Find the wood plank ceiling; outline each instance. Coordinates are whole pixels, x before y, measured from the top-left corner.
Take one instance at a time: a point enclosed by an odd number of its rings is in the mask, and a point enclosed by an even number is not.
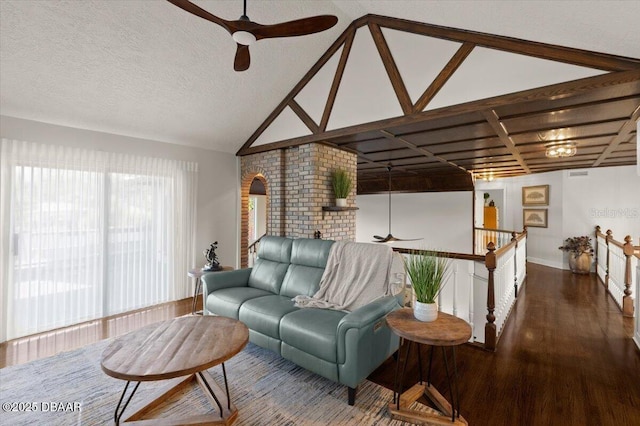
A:
[[[392,190],[409,192],[469,190],[473,188],[473,178],[497,178],[565,169],[628,165],[636,164],[636,122],[640,117],[640,59],[620,57],[401,20],[373,15],[367,15],[353,22],[237,153],[244,155],[314,142],[327,144],[358,153],[358,194],[388,191],[387,166],[393,165]],[[477,45],[603,70],[604,74],[583,79],[427,111],[423,110]],[[368,26],[403,112],[403,116],[327,131],[327,124],[354,37],[356,29],[364,25]],[[460,48],[416,102],[412,103],[380,27],[393,29],[460,42]],[[329,58],[344,45],[321,121],[317,124],[293,99]],[[286,106],[290,106],[311,131],[310,135],[258,146],[250,146]],[[546,144],[571,139],[578,147],[577,155],[571,157],[551,159],[545,156]]]

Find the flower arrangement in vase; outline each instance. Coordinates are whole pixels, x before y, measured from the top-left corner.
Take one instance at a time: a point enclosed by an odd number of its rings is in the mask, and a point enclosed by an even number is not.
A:
[[[590,271],[593,251],[593,247],[591,243],[591,238],[588,236],[581,236],[577,237],[570,237],[564,240],[563,245],[559,247],[559,249],[569,254],[569,263],[570,269],[573,273],[582,274],[588,274]]]

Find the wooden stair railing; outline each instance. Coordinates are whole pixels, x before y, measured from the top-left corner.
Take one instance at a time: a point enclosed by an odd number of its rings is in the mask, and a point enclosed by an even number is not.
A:
[[[480,278],[482,282],[486,282],[486,298],[481,296],[486,302],[486,322],[478,316],[472,326],[474,330],[481,327],[484,331],[484,339],[475,342],[481,343],[483,348],[491,351],[495,351],[501,330],[517,299],[519,287],[523,285],[526,278],[526,242],[527,232],[526,228],[521,232],[507,231],[510,235],[509,243],[498,248],[493,241],[489,241],[486,247],[487,251],[485,255],[443,252],[435,252],[437,255],[457,260],[473,261],[476,266],[480,265],[485,268],[487,274],[483,277],[474,272],[474,277]],[[424,252],[423,250],[409,249],[394,247],[393,250],[400,253],[407,254]],[[469,320],[473,321],[471,315]]]
[[[248,249],[248,267],[252,267],[255,260],[255,255],[256,257],[258,245],[262,238],[268,234],[265,233],[258,238],[248,246],[247,251]]]
[[[640,261],[640,246],[634,246],[632,242],[632,237],[628,234],[624,239],[624,243],[615,240],[611,230],[607,230],[605,234],[602,233],[600,226],[596,226],[595,231],[596,242],[595,247],[595,253],[596,259],[595,263],[596,275],[611,296],[620,306],[623,316],[628,317],[635,317],[634,297],[632,288],[634,277],[634,263],[638,264]],[[616,270],[612,264],[612,257],[611,253],[614,246],[620,251],[621,255],[615,256],[617,261],[616,268],[623,268],[621,283],[616,283],[611,276],[611,272]],[[640,277],[636,277],[637,284],[636,289],[636,294],[640,288]],[[605,266],[604,277],[598,269]],[[614,293],[618,294],[622,293],[622,299],[618,299]],[[601,245],[605,252],[601,253]],[[606,259],[602,262],[602,257]],[[621,261],[625,264],[621,265]]]

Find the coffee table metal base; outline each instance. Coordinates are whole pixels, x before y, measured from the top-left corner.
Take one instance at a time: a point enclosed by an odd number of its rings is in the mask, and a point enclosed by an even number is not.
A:
[[[130,410],[131,414],[122,420],[123,415],[140,384],[139,381],[125,400],[125,396],[131,382],[127,382],[115,411],[114,418],[116,426],[122,423],[141,425],[195,425],[202,424],[231,426],[237,418],[238,414],[236,407],[230,401],[228,387],[225,374],[225,392],[219,387],[207,371],[203,371],[194,374],[167,380],[165,385],[145,400],[138,403]],[[191,385],[194,381],[199,385],[217,412],[212,414],[204,414],[178,418],[144,419],[145,415],[162,404],[184,388]]]

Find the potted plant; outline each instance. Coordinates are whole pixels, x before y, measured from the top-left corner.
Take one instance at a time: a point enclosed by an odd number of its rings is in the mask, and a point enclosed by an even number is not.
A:
[[[570,269],[573,273],[584,274],[590,273],[591,264],[593,251],[593,247],[591,243],[591,238],[587,236],[581,236],[579,237],[572,237],[565,239],[564,244],[558,248],[569,254],[569,263]]]
[[[342,169],[337,169],[332,174],[332,183],[333,189],[336,199],[336,206],[341,207],[346,207],[346,200],[352,189],[353,185],[352,179],[349,175],[346,170]]]
[[[421,252],[414,252],[404,259],[406,272],[410,279],[415,294],[414,315],[416,319],[426,322],[437,320],[438,309],[436,300],[443,287],[449,271],[450,259],[431,251],[423,251]]]

